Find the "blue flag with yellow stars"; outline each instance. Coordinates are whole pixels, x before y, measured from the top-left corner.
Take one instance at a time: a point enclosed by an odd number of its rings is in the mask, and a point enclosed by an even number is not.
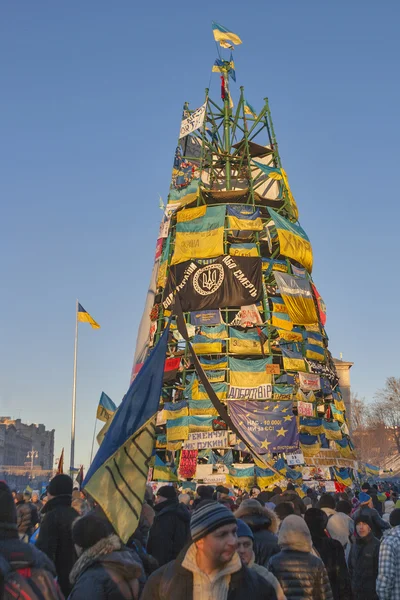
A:
[[[292,402],[271,402],[258,402],[230,400],[228,404],[231,419],[241,435],[258,454],[285,452],[292,452],[299,448],[299,435],[296,420],[292,410]]]

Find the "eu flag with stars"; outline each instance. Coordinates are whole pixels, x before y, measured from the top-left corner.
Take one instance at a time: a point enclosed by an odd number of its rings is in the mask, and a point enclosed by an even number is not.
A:
[[[299,448],[299,437],[296,418],[293,414],[291,402],[278,401],[258,402],[230,400],[228,404],[230,417],[242,436],[255,451],[259,454],[285,452],[292,452]]]

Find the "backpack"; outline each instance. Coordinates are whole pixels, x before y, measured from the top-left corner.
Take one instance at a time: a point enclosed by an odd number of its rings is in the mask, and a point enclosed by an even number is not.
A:
[[[0,597],[5,600],[65,600],[61,592],[57,583],[49,571],[39,568],[32,568],[28,565],[24,567],[19,563],[19,569],[13,569],[12,564],[5,560],[5,558],[0,556],[0,571],[3,577],[3,595]]]

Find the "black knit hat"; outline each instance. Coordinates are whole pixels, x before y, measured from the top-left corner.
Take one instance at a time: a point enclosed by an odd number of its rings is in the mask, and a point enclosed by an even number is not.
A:
[[[50,482],[48,488],[48,493],[52,496],[68,495],[72,495],[73,487],[73,483],[72,478],[65,474],[57,474]]]
[[[359,514],[354,521],[356,527],[358,523],[362,522],[366,524],[370,527],[371,531],[373,529],[373,525],[372,520],[370,516],[365,514]]]
[[[167,499],[175,499],[177,498],[177,494],[175,488],[171,486],[166,485],[159,488],[156,494],[156,496],[161,496]]]
[[[111,524],[104,518],[100,516],[93,511],[92,511],[75,521],[72,527],[72,538],[74,543],[84,549],[84,550],[93,546],[102,539],[114,534],[114,530]]]
[[[4,481],[0,481],[0,528],[5,529],[17,529],[17,514],[15,505],[13,497],[10,489]]]

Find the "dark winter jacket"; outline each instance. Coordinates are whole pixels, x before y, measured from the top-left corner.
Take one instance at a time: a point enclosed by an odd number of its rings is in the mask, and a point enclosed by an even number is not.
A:
[[[35,520],[33,512],[33,507],[30,502],[26,503],[23,499],[22,501],[16,503],[17,515],[17,520],[18,534],[31,536],[33,526],[37,523],[37,512],[35,509],[36,516]],[[35,523],[32,522],[35,521]]]
[[[374,488],[370,488],[368,492],[369,495],[371,496],[374,508],[377,510],[378,513],[382,518],[383,514],[383,504],[378,498],[378,493]]]
[[[366,537],[361,538],[357,535],[356,541],[351,548],[349,558],[349,570],[350,574],[354,600],[378,600],[378,596],[376,592],[376,580],[378,575],[379,559],[379,550],[380,542],[371,532]]]
[[[321,559],[311,553],[312,549],[311,534],[304,519],[296,515],[288,515],[281,524],[278,540],[282,551],[271,558],[268,567],[279,581],[287,600],[333,600],[332,593],[326,569]]]
[[[305,520],[310,530],[311,535],[314,548],[320,556],[326,568],[332,591],[334,600],[349,600],[351,597],[351,584],[343,547],[340,542],[330,537],[326,529],[328,518],[326,514],[321,509],[311,508],[305,513]]]
[[[69,575],[77,557],[72,539],[72,524],[79,515],[71,506],[72,497],[69,495],[60,495],[49,500],[42,510],[43,519],[41,524],[36,547],[41,550],[53,561],[55,565],[59,583],[63,594],[67,597],[71,590],[71,586],[69,580]]]
[[[177,559],[165,565],[153,573],[150,577],[145,587],[141,600],[193,600],[193,573],[182,566],[182,562],[185,556],[186,550],[182,551]],[[243,565],[241,569],[230,576],[230,581],[227,600],[277,600],[276,593],[273,587],[259,574]]]
[[[264,507],[256,500],[251,499],[243,501],[237,511],[235,511],[235,516],[243,520],[251,529],[254,535],[253,547],[255,555],[255,560],[256,564],[267,567],[269,560],[273,555],[278,553],[280,550],[276,533],[279,525],[277,517],[274,512]]]
[[[375,537],[379,540],[382,536],[385,529],[390,529],[390,524],[383,520],[375,508],[371,508],[366,505],[361,505],[361,507],[356,510],[352,517],[354,521],[360,516],[364,516],[369,517],[372,524],[372,532]]]
[[[154,506],[155,516],[153,524],[150,530],[147,546],[147,551],[155,558],[161,566],[176,558],[189,539],[190,512],[185,505],[179,503],[178,499],[170,499],[158,504]]]
[[[270,501],[276,505],[276,506],[284,502],[291,502],[294,507],[295,514],[299,516],[305,514],[306,508],[303,501],[300,497],[295,491],[291,490],[287,490],[281,494],[273,496]]]
[[[88,600],[92,598],[98,600],[130,600],[138,598],[139,586],[138,580],[142,574],[142,566],[135,560],[133,552],[123,546],[118,536],[112,535],[101,540],[93,546],[83,552],[76,562],[70,574],[70,579],[73,588],[68,600]]]
[[[332,600],[333,597],[328,577],[327,572],[321,559],[308,552],[297,551],[285,549],[271,558],[268,568],[273,573],[280,583],[287,600]]]

